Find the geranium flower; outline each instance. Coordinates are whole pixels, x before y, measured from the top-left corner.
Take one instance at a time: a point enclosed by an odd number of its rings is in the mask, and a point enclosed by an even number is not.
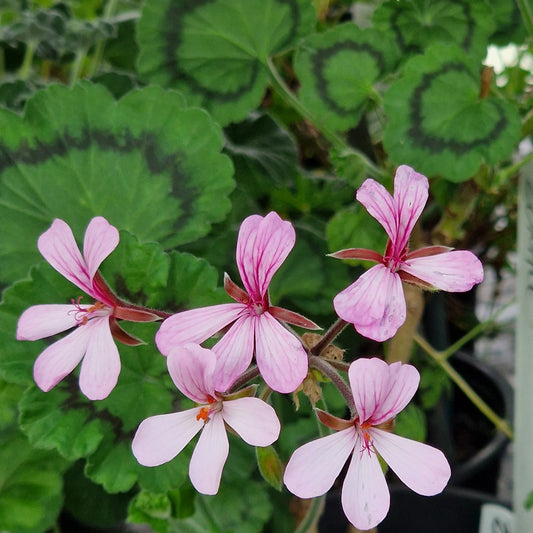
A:
[[[430,496],[441,492],[447,484],[451,472],[449,464],[441,451],[425,444],[395,435],[383,429],[391,427],[394,418],[408,403],[416,391],[420,379],[418,372],[413,366],[397,362],[389,365],[378,358],[356,360],[350,366],[348,375],[358,417],[350,421],[339,419],[321,411],[317,412],[322,422],[339,431],[303,445],[294,452],[286,468],[284,482],[290,491],[301,498],[312,498],[326,493],[331,487],[351,454],[351,460],[343,483],[341,500],[343,509],[350,522],[358,529],[371,529],[384,519],[389,509],[390,497],[386,481],[378,459],[378,453],[403,482],[418,494]]]
[[[384,256],[374,251],[365,249],[347,249],[331,254],[334,258],[371,260],[378,263],[335,297],[333,303],[339,317],[352,324],[359,333],[377,341],[383,341],[391,338],[406,320],[406,304],[402,286],[402,280],[428,289],[438,289],[453,292],[465,292],[483,280],[483,268],[478,258],[470,251],[456,251],[444,246],[431,246],[410,252],[408,242],[412,231],[427,201],[429,188],[427,178],[405,165],[398,167],[395,177],[393,197],[380,183],[368,178],[357,191],[356,197],[387,232],[389,239]]]
[[[141,423],[135,435],[132,445],[133,452],[139,463],[145,466],[156,466],[169,461],[179,454],[197,433],[202,431],[193,453],[189,467],[189,477],[196,490],[204,494],[217,494],[223,469],[229,450],[229,445],[225,427],[225,423],[246,442],[253,446],[269,446],[279,437],[280,424],[273,408],[258,398],[247,396],[221,394],[216,371],[217,357],[212,351],[195,344],[188,344],[169,351],[167,359],[168,370],[175,385],[183,394],[198,404],[196,407],[180,412],[149,417]]]
[[[89,399],[96,400],[106,398],[115,386],[120,372],[120,358],[113,337],[126,344],[134,345],[142,342],[123,331],[116,320],[145,321],[159,320],[158,316],[125,303],[114,296],[97,271],[101,263],[116,247],[119,241],[119,232],[102,217],[95,217],[89,222],[84,238],[83,257],[79,250],[70,227],[63,220],[55,219],[49,229],[38,238],[38,250],[53,268],[95,300],[93,304],[80,304],[81,297],[69,304],[49,304],[32,306],[21,315],[18,322],[16,336],[18,340],[36,340],[48,337],[73,328],[77,328],[64,338],[48,346],[35,361],[33,373],[35,382],[43,391],[48,392],[83,360],[79,379],[80,389]]]
[[[192,342],[200,344],[230,324],[230,328],[213,349],[221,361],[217,367],[218,381],[223,390],[228,390],[229,386],[250,364],[254,351],[258,368],[266,383],[273,389],[282,393],[294,391],[302,382],[307,373],[308,365],[307,355],[300,340],[282,325],[280,321],[312,329],[320,329],[317,325],[298,314],[270,305],[268,290],[271,279],[295,244],[295,232],[290,222],[284,221],[274,211],[263,217],[254,214],[244,220],[239,231],[236,254],[238,269],[246,291],[240,289],[226,274],[224,283],[226,291],[237,302],[190,310],[178,313],[165,320],[156,335],[156,343],[162,354],[167,355],[174,347]]]

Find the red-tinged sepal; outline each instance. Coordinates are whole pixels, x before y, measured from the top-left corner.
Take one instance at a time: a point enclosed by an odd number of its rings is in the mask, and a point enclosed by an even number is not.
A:
[[[244,388],[233,393],[225,394],[220,394],[221,399],[224,401],[229,401],[234,400],[245,397],[251,397],[255,396],[258,386],[257,384],[253,384]]]
[[[114,339],[126,345],[131,346],[136,346],[141,345],[146,343],[138,338],[131,335],[122,329],[118,324],[114,317],[110,317],[109,322],[111,333]]]
[[[312,321],[301,315],[297,313],[290,311],[286,309],[274,306],[270,306],[268,310],[269,313],[280,321],[284,322],[307,329],[314,330],[321,330],[322,328]]]
[[[437,291],[438,289],[434,286],[400,269],[397,273],[402,281],[421,288],[428,291]]]
[[[439,245],[433,245],[435,246],[430,246],[419,249],[414,251],[407,254],[405,258],[406,261],[410,259],[424,257],[441,254],[443,253],[447,253],[453,250],[453,248]]]
[[[128,307],[116,306],[113,311],[113,315],[115,318],[124,320],[132,322],[151,322],[161,320],[162,318],[149,310]]]
[[[383,256],[377,252],[372,250],[367,249],[355,248],[350,249],[346,249],[335,252],[327,255],[338,259],[349,259],[366,260],[375,262],[379,263],[383,262]]]
[[[319,419],[323,424],[332,429],[338,431],[342,430],[347,429],[355,423],[353,421],[342,419],[328,413],[322,410],[314,408]]]
[[[224,288],[228,295],[235,300],[240,303],[248,304],[249,300],[249,297],[247,293],[233,282],[227,273],[224,273]]]

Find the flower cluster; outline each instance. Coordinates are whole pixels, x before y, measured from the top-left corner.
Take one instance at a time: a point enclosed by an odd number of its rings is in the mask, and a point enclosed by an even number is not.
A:
[[[320,329],[314,322],[290,310],[270,304],[269,284],[295,244],[295,229],[273,211],[265,216],[253,215],[244,220],[239,231],[235,257],[244,290],[225,275],[224,288],[234,302],[169,314],[125,302],[114,294],[98,271],[103,260],[117,247],[120,233],[102,217],[93,218],[86,231],[82,255],[66,222],[57,219],[39,239],[38,249],[51,266],[95,301],[84,305],[79,297],[70,304],[36,305],[26,310],[19,319],[17,333],[18,340],[37,340],[71,329],[70,334],[48,346],[34,362],[34,380],[43,391],[49,391],[81,363],[79,376],[80,389],[91,401],[106,398],[114,389],[120,374],[120,356],[113,339],[132,345],[141,342],[121,329],[119,321],[163,321],[155,337],[156,346],[166,358],[168,372],[178,390],[196,405],[190,409],[149,417],[138,426],[131,448],[140,465],[155,466],[172,460],[200,432],[190,463],[189,474],[193,486],[203,494],[217,494],[229,449],[227,428],[252,446],[266,447],[277,441],[281,426],[275,411],[267,402],[270,392],[288,393],[297,390],[307,375],[312,358],[290,325],[308,329]],[[331,488],[351,454],[350,463],[343,482],[342,504],[347,517],[357,528],[370,529],[383,519],[389,508],[389,494],[378,456],[382,458],[405,484],[422,495],[433,495],[443,490],[451,474],[445,455],[433,447],[392,434],[394,418],[410,402],[418,387],[419,373],[412,365],[396,363],[390,365],[377,358],[358,358],[346,367],[351,392],[342,391],[353,412],[348,421],[317,409],[318,419],[335,432],[296,449],[285,468],[284,481],[289,491],[304,499],[322,495]],[[483,279],[482,265],[472,253],[435,246],[409,251],[409,237],[428,199],[428,179],[403,165],[397,172],[392,197],[383,186],[369,178],[357,192],[357,198],[385,229],[389,240],[383,256],[374,251],[354,248],[333,253],[334,258],[371,260],[378,263],[333,299],[334,308],[341,319],[354,325],[358,333],[379,341],[391,338],[406,319],[402,282],[411,283],[425,288],[464,292]],[[268,387],[261,398],[255,397],[257,386],[247,382],[260,375]],[[216,335],[220,337],[210,350],[201,345]]]

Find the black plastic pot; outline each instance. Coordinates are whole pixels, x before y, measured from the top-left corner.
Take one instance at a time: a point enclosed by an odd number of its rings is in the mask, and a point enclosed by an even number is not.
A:
[[[496,494],[501,462],[509,442],[508,437],[496,430],[491,422],[485,418],[459,388],[454,385],[451,396],[441,401],[428,420],[428,442],[444,451],[452,466],[452,476],[449,484],[481,491],[485,493]],[[451,364],[489,406],[500,416],[508,420],[512,420],[513,406],[513,391],[506,379],[491,367],[471,355],[459,352],[450,359]]]

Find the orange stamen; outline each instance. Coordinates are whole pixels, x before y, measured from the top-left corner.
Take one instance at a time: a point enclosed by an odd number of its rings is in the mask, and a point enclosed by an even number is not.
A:
[[[202,419],[205,421],[207,421],[209,413],[209,409],[207,407],[203,407],[201,408],[200,408],[199,412],[196,416],[197,421],[200,421],[198,420]]]

